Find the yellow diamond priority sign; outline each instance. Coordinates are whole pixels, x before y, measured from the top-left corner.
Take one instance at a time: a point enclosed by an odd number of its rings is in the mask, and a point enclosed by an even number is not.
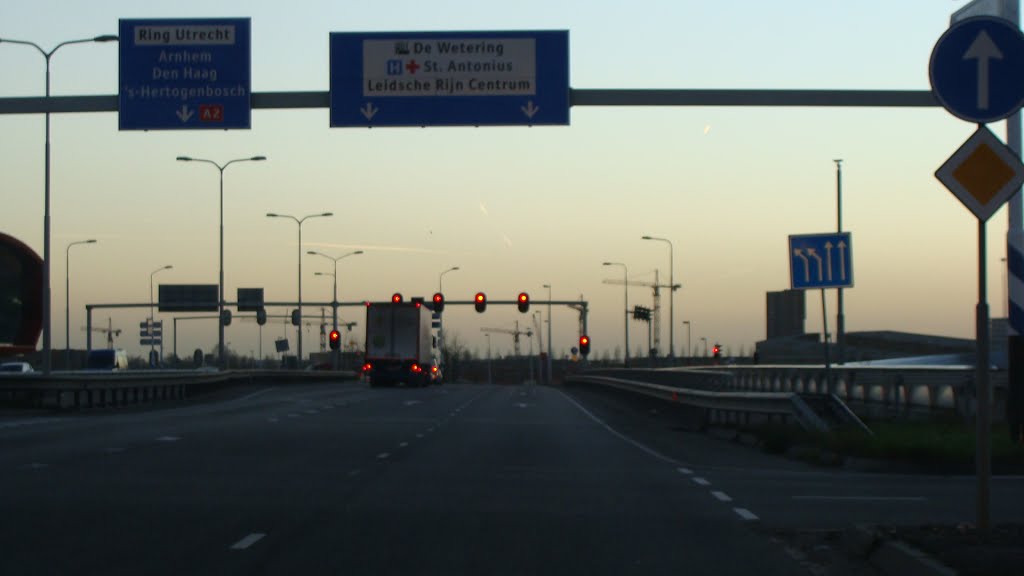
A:
[[[981,221],[986,221],[1007,201],[1019,191],[1024,180],[1024,167],[1017,156],[984,126],[980,127],[936,172],[935,176]]]

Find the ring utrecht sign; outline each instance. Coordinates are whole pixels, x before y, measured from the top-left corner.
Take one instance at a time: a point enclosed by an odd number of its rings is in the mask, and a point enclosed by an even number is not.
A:
[[[229,19],[198,19],[120,20],[119,103],[119,129],[124,130],[179,129],[248,129],[251,125],[251,21],[247,18]]]

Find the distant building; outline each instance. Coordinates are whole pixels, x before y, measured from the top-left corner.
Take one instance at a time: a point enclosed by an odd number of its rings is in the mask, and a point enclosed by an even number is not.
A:
[[[806,315],[805,294],[803,290],[787,290],[767,293],[767,340],[800,336],[805,333],[805,323]]]

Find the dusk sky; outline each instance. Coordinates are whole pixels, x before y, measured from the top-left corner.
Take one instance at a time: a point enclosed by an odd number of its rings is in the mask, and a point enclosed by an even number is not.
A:
[[[976,127],[938,108],[575,107],[571,109],[569,127],[330,128],[328,109],[252,111],[252,129],[227,131],[119,131],[117,113],[58,114],[52,118],[52,248],[53,348],[64,348],[65,250],[70,242],[93,238],[99,242],[71,249],[71,340],[75,348],[85,348],[85,304],[149,302],[150,272],[169,264],[156,283],[216,284],[218,269],[218,173],[212,166],[174,161],[182,154],[218,162],[264,154],[267,162],[234,164],[225,173],[225,282],[228,301],[239,287],[263,287],[268,301],[295,300],[298,251],[294,222],[266,217],[267,211],[300,216],[328,211],[335,215],[303,224],[303,301],[331,301],[330,262],[304,253],[366,251],[338,263],[340,301],[385,300],[394,292],[430,298],[442,270],[448,300],[467,300],[482,290],[493,300],[511,300],[522,290],[543,301],[550,283],[556,300],[587,300],[593,356],[612,352],[623,343],[623,287],[601,283],[623,272],[602,262],[625,262],[632,280],[669,282],[669,246],[640,239],[645,235],[668,238],[674,245],[676,355],[687,345],[683,320],[691,322],[691,348],[718,342],[735,355],[765,338],[765,292],[789,288],[788,235],[836,230],[836,158],[843,159],[843,221],[853,238],[855,287],[846,292],[847,331],[892,330],[972,338],[977,297],[977,220],[933,175]],[[119,18],[251,17],[253,92],[327,91],[329,84],[329,35],[333,32],[568,30],[571,88],[899,89],[929,90],[928,57],[961,1],[647,1],[497,2],[197,1],[150,3],[120,1],[33,0],[0,7],[0,38],[32,41],[47,49],[65,40],[117,33]],[[43,253],[44,120],[41,115],[0,115],[0,229]],[[65,46],[51,60],[53,95],[118,94],[118,46],[114,43]],[[0,43],[0,98],[44,94],[44,59],[31,47]],[[487,353],[482,327],[527,327],[531,316],[493,306],[483,315],[468,307],[445,310],[446,327],[479,354]],[[991,314],[1003,317],[1006,210],[998,211],[988,225]],[[142,356],[137,327],[149,310],[96,311],[92,322],[125,330],[115,345]],[[217,347],[215,321],[179,322],[178,354]],[[565,307],[554,308],[555,354],[576,343],[576,313]],[[259,350],[257,325],[235,321],[225,339],[242,355]],[[263,353],[272,355],[274,338],[287,336],[295,346],[294,328],[276,319],[263,329]],[[807,292],[807,332],[821,332],[821,295]],[[365,311],[349,307],[341,316],[358,324],[351,338],[361,343]],[[651,306],[651,289],[630,285],[629,304]],[[646,327],[631,321],[631,350],[646,347]],[[304,335],[304,351],[318,350],[318,321]],[[491,337],[496,352],[511,352],[511,337]],[[664,297],[662,349],[668,347],[668,297]],[[165,353],[171,353],[170,315],[165,315]],[[830,329],[834,329],[835,295],[828,294]],[[1004,139],[1004,122],[991,128]]]

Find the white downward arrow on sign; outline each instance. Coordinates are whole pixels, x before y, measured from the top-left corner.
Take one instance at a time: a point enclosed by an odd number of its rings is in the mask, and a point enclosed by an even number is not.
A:
[[[367,104],[363,107],[360,110],[364,116],[368,121],[372,119],[379,110],[380,109],[373,106],[372,102],[367,102]]]
[[[195,112],[186,105],[182,105],[182,107],[175,113],[178,117],[183,123],[188,122]]]
[[[532,120],[533,116],[539,111],[540,107],[536,106],[531,99],[526,106],[521,106],[521,109],[528,118]]]

